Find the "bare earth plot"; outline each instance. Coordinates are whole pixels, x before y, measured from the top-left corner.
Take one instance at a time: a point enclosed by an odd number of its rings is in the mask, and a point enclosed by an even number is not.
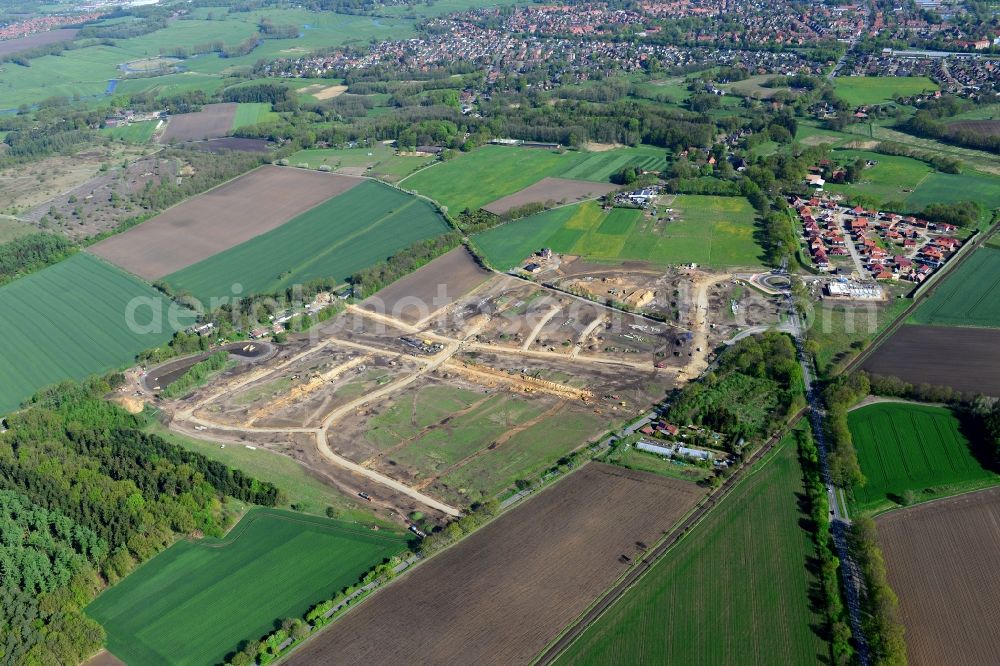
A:
[[[166,128],[160,138],[160,143],[167,143],[172,140],[179,141],[194,141],[222,137],[229,133],[232,127],[238,104],[231,102],[227,103],[211,104],[204,105],[200,111],[192,113],[180,114],[171,117]]]
[[[632,560],[653,543],[694,505],[704,492],[693,484],[595,463],[591,463],[383,590],[291,656],[290,664],[526,664],[558,633],[629,567]]]
[[[280,226],[297,215],[332,197],[344,192],[364,181],[354,178],[324,173],[264,166],[195,198],[191,199],[124,233],[109,238],[93,246],[90,251],[135,274],[152,281],[173,273]]]
[[[608,193],[619,189],[617,185],[560,178],[546,177],[536,183],[513,194],[501,198],[483,207],[487,211],[499,215],[511,210],[533,203],[541,203],[552,202],[556,204],[562,204],[571,203],[602,196]]]
[[[412,325],[462,297],[489,279],[491,273],[479,265],[465,248],[460,246],[433,261],[375,294],[362,304],[365,309],[394,317]]]
[[[947,664],[957,666],[995,663],[1000,650],[1000,633],[997,628],[1000,599],[1000,578],[996,573],[1000,567],[1000,489],[995,488],[892,512],[877,519],[879,537],[887,565],[890,584],[899,597],[910,664],[915,666]]]
[[[924,383],[949,386],[959,391],[1000,396],[1000,330],[991,329],[904,325],[863,363],[863,369],[874,374],[896,377],[915,384]]]
[[[23,37],[9,40],[0,41],[0,56],[4,56],[26,50],[62,41],[67,41],[73,39],[78,32],[78,29],[57,29],[45,32],[37,33]]]

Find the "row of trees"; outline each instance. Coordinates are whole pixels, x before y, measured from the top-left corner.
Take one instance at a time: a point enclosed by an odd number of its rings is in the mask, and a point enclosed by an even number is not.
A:
[[[229,361],[229,354],[225,351],[219,351],[212,354],[207,358],[196,363],[176,380],[161,391],[161,395],[167,397],[177,397],[185,394],[202,383],[212,374],[225,368]]]
[[[853,650],[851,639],[852,635],[846,611],[840,595],[839,560],[834,545],[830,525],[830,511],[828,495],[822,477],[817,446],[809,431],[801,429],[795,431],[800,461],[804,476],[804,487],[811,526],[810,532],[816,549],[817,569],[826,624],[825,629],[834,657],[833,663],[840,664],[850,663]]]

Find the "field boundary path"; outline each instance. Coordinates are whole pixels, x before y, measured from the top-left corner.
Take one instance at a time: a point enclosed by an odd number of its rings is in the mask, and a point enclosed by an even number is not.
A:
[[[534,666],[549,666],[595,622],[627,593],[634,585],[723,499],[731,492],[744,477],[753,472],[755,465],[763,459],[810,409],[806,406],[790,418],[784,427],[755,452],[727,479],[714,491],[705,497],[699,505],[694,508],[682,522],[670,530],[658,544],[652,549],[608,591],[571,625],[532,662]]]

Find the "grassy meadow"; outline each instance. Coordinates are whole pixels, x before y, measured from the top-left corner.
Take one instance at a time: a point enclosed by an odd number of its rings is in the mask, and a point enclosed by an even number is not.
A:
[[[405,537],[386,530],[376,532],[352,524],[279,510],[255,508],[223,539],[182,540],[153,558],[97,598],[85,611],[107,630],[107,648],[115,655],[130,664],[219,664],[245,640],[255,639],[273,629],[275,620],[302,615],[310,607],[356,581],[372,566],[406,549]]]
[[[810,535],[800,523],[808,517],[799,509],[799,495],[803,492],[802,475],[793,438],[789,437],[757,467],[731,493],[648,571],[644,578],[592,625],[556,662],[562,664],[812,664],[829,662],[829,647],[812,628],[823,620],[811,607],[810,598],[817,581],[809,569],[814,550]]]
[[[330,199],[275,229],[166,277],[165,281],[176,289],[187,291],[206,303],[213,297],[231,295],[233,284],[240,284],[244,293],[273,293],[291,285],[319,278],[345,279],[354,273],[378,262],[418,241],[442,234],[448,230],[447,224],[428,202],[378,183],[369,181]]]
[[[86,253],[81,252],[59,263],[0,287],[0,335],[5,345],[0,360],[0,414],[12,410],[43,386],[69,379],[79,379],[131,363],[139,352],[169,340],[174,332],[167,323],[168,301],[146,283]],[[126,323],[130,310],[134,314],[135,330]]]
[[[150,141],[156,128],[158,121],[153,120],[133,123],[125,126],[113,127],[108,127],[100,130],[101,134],[129,143],[144,144]]]
[[[856,106],[880,104],[890,102],[900,96],[909,96],[925,92],[930,92],[938,90],[939,86],[927,77],[872,77],[842,76],[834,79],[834,87],[837,95],[850,105]]]
[[[375,176],[394,183],[421,168],[434,163],[436,158],[423,156],[399,156],[392,146],[378,143],[371,146],[354,148],[326,148],[301,150],[289,156],[289,164],[296,165],[305,164],[307,168],[314,169],[326,166],[332,170],[356,174],[362,170],[368,175]]]
[[[436,200],[455,214],[467,208],[476,209],[529,186],[546,177],[557,177],[604,182],[624,166],[633,165],[650,170],[658,170],[665,167],[665,151],[651,147],[621,148],[600,152],[572,151],[559,151],[511,146],[488,145],[431,167],[405,179],[404,187]]]
[[[638,260],[662,265],[693,262],[709,267],[756,266],[761,264],[761,249],[754,239],[755,213],[745,198],[695,195],[678,195],[673,202],[674,214],[680,218],[673,221],[655,220],[636,209],[614,209],[606,213],[596,201],[558,208],[502,225],[474,237],[474,241],[494,266],[504,270],[512,268],[540,247],[550,247],[556,252],[607,261]]]
[[[238,103],[237,110],[233,122],[232,129],[237,129],[247,126],[268,122],[278,118],[278,114],[273,111],[270,103]]]
[[[872,512],[893,507],[906,501],[905,495],[912,494],[910,501],[923,501],[1000,483],[1000,476],[983,468],[971,452],[970,443],[961,430],[959,419],[948,408],[910,403],[878,403],[855,409],[849,413],[848,420],[862,472],[867,480],[866,485],[852,489],[855,506],[864,512]]]

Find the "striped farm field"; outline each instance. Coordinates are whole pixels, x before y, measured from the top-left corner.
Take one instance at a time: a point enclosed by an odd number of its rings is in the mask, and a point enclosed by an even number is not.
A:
[[[810,597],[817,582],[808,566],[814,551],[809,534],[800,523],[808,517],[799,510],[799,496],[803,491],[802,474],[793,437],[788,437],[670,551],[628,592],[576,640],[559,659],[557,664],[712,664],[812,664],[829,662],[829,646],[812,628],[823,620],[811,607]]]
[[[948,408],[910,403],[891,403],[887,402],[864,406],[849,413],[848,420],[862,472],[867,480],[865,485],[853,489],[855,506],[862,511],[874,512],[903,503],[933,499],[1000,483],[1000,476],[982,467],[973,454],[968,440],[956,415]]]
[[[992,327],[1000,328],[1000,250],[984,247],[979,249],[936,287],[934,292],[916,311],[911,318],[912,323],[927,325],[951,326]]]
[[[0,357],[0,413],[12,410],[43,386],[69,379],[82,379],[90,375],[119,367],[132,361],[137,353],[167,341],[174,332],[168,325],[168,302],[147,284],[87,253],[78,253],[69,259],[0,287],[0,338],[4,341]],[[132,300],[142,304],[134,310],[135,323],[151,330],[132,330],[125,320]],[[153,321],[153,307],[162,318],[162,325]]]
[[[281,510],[253,508],[224,539],[181,540],[137,569],[90,604],[85,611],[106,629],[108,650],[127,663],[149,665],[195,665],[220,663],[244,641],[258,639],[273,629],[275,621],[303,615],[312,605],[331,597],[342,588],[355,583],[369,568],[406,549],[405,536],[385,530],[375,532],[358,525]]]
[[[167,276],[164,280],[176,289],[188,292],[207,304],[212,298],[231,296],[235,285],[240,285],[240,294],[273,293],[286,287],[318,278],[346,279],[359,270],[366,268],[419,241],[445,233],[448,229],[446,222],[428,202],[382,184],[368,180],[318,205],[277,228]]]

